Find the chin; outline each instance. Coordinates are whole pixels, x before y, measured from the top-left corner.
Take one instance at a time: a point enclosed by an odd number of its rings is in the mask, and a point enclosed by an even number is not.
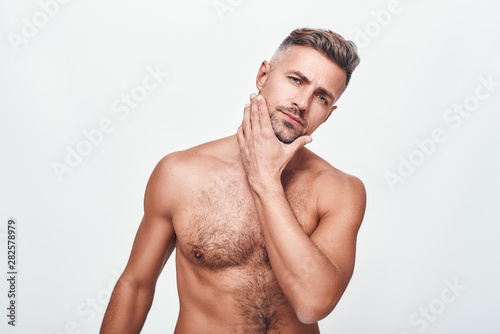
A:
[[[284,133],[275,131],[275,134],[279,141],[280,141],[286,144],[292,143],[294,140],[303,135],[301,134],[303,133]]]

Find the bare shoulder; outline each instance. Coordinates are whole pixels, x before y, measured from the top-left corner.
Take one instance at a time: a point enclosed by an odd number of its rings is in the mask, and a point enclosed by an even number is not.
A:
[[[366,191],[363,182],[357,177],[344,172],[334,167],[326,161],[313,153],[308,151],[308,159],[312,172],[314,193],[316,193],[318,214],[321,217],[328,215],[346,218],[341,221],[346,221],[359,227],[365,212],[366,202]]]
[[[196,188],[210,170],[217,168],[218,159],[217,152],[220,146],[219,141],[215,141],[196,146],[185,150],[171,153],[163,157],[157,164],[152,173],[147,186],[145,200],[146,201],[150,198],[157,199],[150,201],[155,205],[160,205],[171,215],[172,211],[180,201],[192,194],[192,190]]]
[[[217,149],[218,141],[205,143],[182,151],[173,152],[167,155],[162,158],[157,165],[153,173],[158,175],[161,180],[169,183],[181,180],[185,182],[190,180],[182,179],[184,177],[194,176],[198,174],[199,170],[208,166],[216,161],[216,157],[214,153]]]

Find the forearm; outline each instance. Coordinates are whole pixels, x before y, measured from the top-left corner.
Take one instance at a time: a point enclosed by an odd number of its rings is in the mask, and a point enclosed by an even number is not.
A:
[[[141,288],[134,284],[127,282],[126,280],[120,279],[117,283],[110,299],[103,321],[100,332],[102,334],[131,334],[140,333],[152,303],[154,293],[154,289]]]
[[[265,239],[266,247],[272,268],[278,282],[283,292],[291,304],[300,320],[304,322],[314,322],[327,315],[333,308],[340,298],[345,288],[336,267],[332,263],[303,230],[293,212],[284,193],[281,182],[268,180],[261,186],[257,185],[251,186]]]
[[[327,220],[331,224],[319,226],[319,232],[315,239],[314,233],[310,237],[303,231],[288,202],[281,181],[282,172],[291,165],[303,166],[300,155],[294,162],[290,163],[311,139],[309,135],[303,135],[286,144],[278,139],[269,117],[270,113],[265,100],[261,95],[252,94],[250,104],[245,105],[243,121],[236,134],[239,146],[242,164],[252,191],[263,232],[267,251],[272,269],[280,287],[290,303],[300,321],[304,323],[314,323],[329,314],[340,298],[349,280],[351,262],[348,251],[335,251],[340,243],[332,244],[327,240],[336,230],[331,218]],[[335,254],[342,254],[339,259],[332,261]]]

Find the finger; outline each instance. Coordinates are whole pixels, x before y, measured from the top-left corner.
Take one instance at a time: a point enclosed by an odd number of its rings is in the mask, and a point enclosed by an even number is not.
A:
[[[249,134],[251,131],[250,111],[250,104],[247,103],[244,108],[244,115],[241,127],[244,134]]]
[[[240,149],[240,152],[244,149],[246,141],[244,134],[243,126],[241,124],[236,134],[237,141]]]
[[[259,116],[260,126],[263,132],[271,133],[274,134],[271,123],[268,110],[266,101],[264,97],[260,95],[257,97],[257,101],[259,108]]]
[[[251,94],[250,99],[251,99],[250,104],[251,104],[250,108],[251,108],[250,114],[250,118],[252,129],[252,131],[256,132],[260,132],[259,108],[258,105],[257,97],[255,94]]]
[[[237,140],[239,145],[241,146],[241,145],[243,138],[243,125],[240,125],[238,128],[236,135]]]

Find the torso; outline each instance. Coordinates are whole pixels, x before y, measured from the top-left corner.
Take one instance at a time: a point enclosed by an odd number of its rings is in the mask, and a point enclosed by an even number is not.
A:
[[[299,322],[292,308],[281,291],[274,276],[266,251],[264,239],[249,187],[242,169],[236,168],[222,158],[205,154],[202,149],[193,159],[198,163],[190,165],[190,177],[184,180],[177,204],[172,215],[172,221],[176,235],[176,255],[177,277],[180,305],[180,313],[175,333],[246,333],[250,334],[279,333],[319,333],[317,324],[306,325]],[[284,179],[285,192],[292,208],[305,233],[310,235],[316,227],[318,219],[310,187],[305,184],[310,181],[299,172]]]

